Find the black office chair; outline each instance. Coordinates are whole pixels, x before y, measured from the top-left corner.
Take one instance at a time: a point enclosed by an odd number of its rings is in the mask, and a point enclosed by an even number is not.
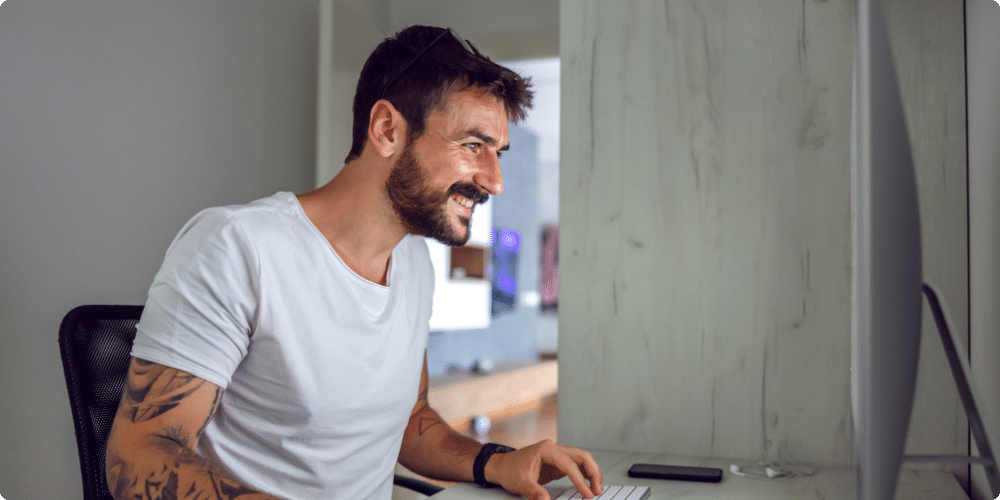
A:
[[[106,444],[123,389],[129,363],[132,344],[143,306],[86,305],[78,307],[69,312],[62,321],[59,334],[59,343],[77,440],[85,500],[113,500],[106,484],[105,473]],[[430,496],[442,490],[439,486],[417,479],[396,474],[393,484]]]

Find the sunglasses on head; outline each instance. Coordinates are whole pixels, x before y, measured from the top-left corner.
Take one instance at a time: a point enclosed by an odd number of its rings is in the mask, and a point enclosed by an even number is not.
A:
[[[461,45],[470,54],[475,55],[475,51],[468,41],[459,36],[451,28],[447,28],[406,64],[402,68],[384,87],[381,99],[385,99],[386,92],[395,81],[428,50],[444,37],[449,35]]]

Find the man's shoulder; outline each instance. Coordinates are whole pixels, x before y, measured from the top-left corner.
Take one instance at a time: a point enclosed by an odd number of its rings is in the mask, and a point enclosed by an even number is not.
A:
[[[266,233],[269,228],[278,228],[287,227],[293,216],[290,203],[295,201],[294,195],[290,193],[278,193],[272,196],[241,205],[231,205],[211,207],[201,210],[185,223],[174,239],[167,254],[198,254],[211,247],[251,246],[251,241],[257,239],[262,232]]]
[[[292,193],[280,192],[274,195],[245,204],[217,206],[204,209],[195,215],[186,225],[182,232],[189,231],[194,228],[216,232],[226,228],[239,227],[243,230],[255,231],[269,227],[284,227],[288,225],[289,221],[295,218],[295,197]]]
[[[289,219],[297,217],[298,204],[295,195],[289,192],[279,192],[274,195],[256,200],[246,204],[230,205],[211,208],[205,211],[231,222],[236,222],[247,225],[287,224]]]

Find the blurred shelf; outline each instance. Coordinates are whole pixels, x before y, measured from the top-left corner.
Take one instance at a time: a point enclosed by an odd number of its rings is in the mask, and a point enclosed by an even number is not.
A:
[[[467,372],[447,374],[431,378],[429,382],[428,400],[430,404],[452,427],[460,432],[467,432],[472,418],[477,415],[485,415],[493,422],[539,409],[544,398],[557,394],[557,360],[545,360],[540,362],[498,364],[492,373],[485,375],[478,375]]]

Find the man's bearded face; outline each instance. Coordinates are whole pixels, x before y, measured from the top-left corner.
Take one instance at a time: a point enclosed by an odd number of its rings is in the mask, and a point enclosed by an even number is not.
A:
[[[449,214],[447,210],[447,204],[452,195],[459,194],[479,205],[488,199],[488,194],[471,182],[459,180],[443,191],[435,192],[432,187],[427,185],[427,168],[417,160],[412,149],[413,141],[405,146],[386,183],[386,191],[398,215],[409,233],[433,238],[445,244],[455,246],[465,245],[470,236],[470,219],[464,216]]]

